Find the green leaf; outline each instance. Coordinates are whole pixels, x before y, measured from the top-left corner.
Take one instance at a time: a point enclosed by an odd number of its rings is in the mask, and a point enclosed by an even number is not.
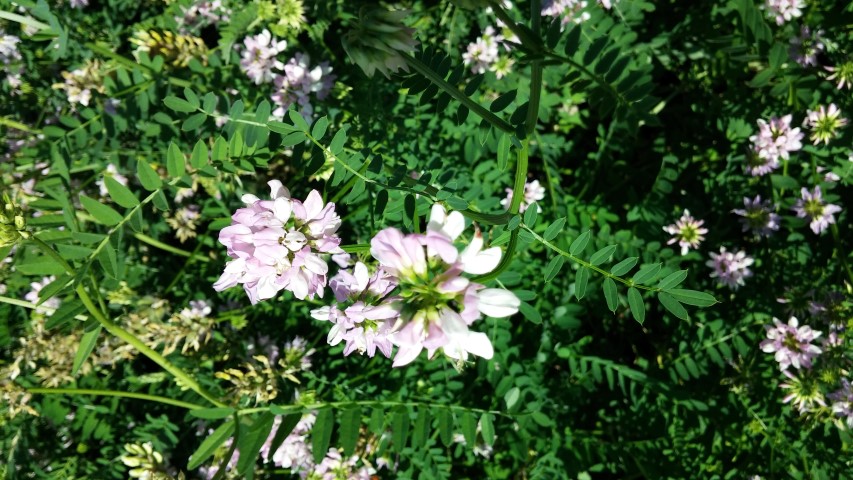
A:
[[[642,296],[636,288],[630,286],[627,296],[630,310],[636,321],[642,325],[645,319],[645,308]]]
[[[380,407],[374,407],[371,412],[371,416],[368,424],[369,431],[378,436],[384,434],[385,414],[384,410]]]
[[[298,131],[300,130],[292,125],[282,122],[275,121],[267,122],[267,126],[270,131],[281,134],[287,134]]]
[[[535,411],[531,414],[531,418],[539,425],[543,427],[549,427],[554,424],[547,415],[540,411]]]
[[[321,140],[326,133],[327,129],[329,125],[329,120],[325,116],[319,118],[315,123],[311,131],[311,136],[317,141]]]
[[[270,443],[270,451],[273,452],[277,451],[284,441],[290,434],[302,418],[302,412],[292,413],[282,415],[280,423],[272,440]],[[275,413],[271,407],[271,412]]]
[[[618,296],[617,287],[614,281],[610,278],[606,278],[604,281],[602,286],[608,308],[611,312],[615,312],[617,308],[618,304]]]
[[[199,128],[205,122],[208,117],[205,113],[196,113],[185,120],[181,126],[181,130],[186,132],[195,130]]]
[[[240,475],[246,476],[249,471],[254,469],[258,455],[263,445],[270,434],[274,421],[275,416],[271,412],[266,412],[262,414],[243,432],[239,436],[237,448],[240,450],[240,456],[237,465],[237,470]]]
[[[590,258],[590,263],[595,266],[601,265],[609,260],[617,248],[616,245],[610,245],[599,250],[593,254]]]
[[[208,92],[203,99],[203,104],[202,108],[205,112],[212,113],[215,111],[218,101],[218,97],[214,94],[212,92]]]
[[[294,110],[289,110],[288,115],[291,121],[298,129],[306,133],[309,132],[310,128],[306,121],[298,111]]]
[[[193,470],[204,464],[205,461],[213,455],[216,451],[234,432],[234,421],[229,421],[222,424],[210,435],[205,439],[194,453],[190,457],[187,467],[189,470]]]
[[[544,278],[546,283],[552,281],[559,272],[563,266],[565,262],[565,258],[561,255],[557,255],[551,259],[545,270]]]
[[[85,210],[91,214],[97,222],[109,226],[114,226],[123,220],[123,216],[110,207],[103,204],[92,198],[80,195],[80,200]]]
[[[439,436],[442,443],[446,446],[453,444],[454,430],[454,421],[453,414],[449,409],[443,408],[438,411],[438,416]]]
[[[678,302],[699,307],[707,307],[718,303],[712,295],[699,291],[684,289],[670,289],[665,291],[670,294]]]
[[[508,411],[512,410],[518,403],[520,399],[520,389],[517,387],[512,387],[504,396],[504,398]]]
[[[580,267],[576,273],[575,282],[575,295],[578,300],[582,299],[584,296],[586,291],[590,273],[588,269],[584,267]]]
[[[510,152],[511,144],[510,138],[508,133],[503,132],[500,136],[497,147],[497,157],[498,169],[501,171],[505,171],[508,165],[508,161]]]
[[[566,43],[565,47],[564,52],[566,56],[571,57],[578,51],[579,47],[581,32],[581,26],[574,26],[569,31],[566,37]]]
[[[526,302],[521,302],[519,309],[523,316],[528,320],[535,324],[542,324],[542,318],[538,311],[531,305]]]
[[[461,416],[460,420],[461,428],[466,444],[469,448],[473,448],[476,443],[477,420],[471,412],[465,411]]]
[[[119,270],[116,250],[112,245],[108,244],[100,252],[97,257],[97,261],[107,275],[115,279],[119,279]]]
[[[170,209],[168,201],[164,194],[162,190],[159,190],[154,196],[152,200],[153,205],[158,209],[162,211],[169,211]]]
[[[71,375],[76,376],[80,368],[93,350],[97,343],[98,337],[101,331],[102,325],[93,319],[86,322],[84,326],[84,332],[81,338],[73,363]]]
[[[517,95],[517,90],[513,90],[500,96],[495,100],[494,100],[490,106],[490,112],[496,113],[500,112],[509,106],[515,99]]]
[[[328,450],[331,438],[334,420],[333,412],[331,408],[327,407],[319,410],[316,417],[315,423],[312,429],[312,447],[315,463],[320,463],[325,456]]]
[[[686,279],[688,272],[687,270],[681,270],[673,273],[662,279],[657,287],[663,290],[667,290],[675,287],[681,283]]]
[[[563,217],[556,220],[549,225],[546,229],[543,235],[543,238],[548,241],[552,240],[558,236],[563,229],[567,218]]]
[[[361,408],[358,406],[351,406],[343,409],[340,413],[340,428],[339,432],[340,442],[346,456],[352,455],[355,449],[359,436],[359,432],[361,421]]]
[[[572,243],[569,248],[569,253],[576,256],[583,251],[586,247],[590,239],[591,231],[588,230],[582,234],[576,239]]]
[[[210,420],[222,419],[231,416],[236,410],[231,407],[217,407],[213,408],[207,408],[190,410],[189,413],[193,417]]]
[[[139,159],[137,162],[137,177],[144,188],[149,191],[153,191],[156,190],[162,186],[162,181],[158,174],[154,170],[145,160]]]
[[[535,226],[536,221],[538,217],[538,207],[536,203],[532,203],[534,204],[529,205],[524,214],[523,219],[524,223],[527,227],[532,228]]]
[[[680,302],[679,302],[671,295],[665,292],[658,292],[658,298],[660,302],[667,310],[678,318],[685,320],[689,320],[689,315],[687,311]]]
[[[164,104],[169,108],[178,112],[188,113],[196,111],[197,107],[187,101],[182,99],[175,96],[167,96],[164,100]]]
[[[200,101],[197,95],[193,90],[186,86],[183,91],[184,91],[184,95],[188,103],[194,107],[194,109],[198,109],[200,105]]]
[[[415,449],[419,449],[426,445],[429,437],[430,415],[429,409],[425,408],[419,408],[417,414],[412,434],[411,446]]]
[[[64,267],[51,258],[44,256],[39,256],[37,257],[31,257],[21,262],[16,265],[16,270],[25,275],[40,275],[44,276],[61,274],[65,272]]]
[[[170,143],[167,154],[167,171],[170,177],[176,178],[183,176],[186,172],[185,158],[176,144]]]
[[[283,147],[290,147],[305,142],[307,138],[303,132],[292,132],[282,138],[280,145]]]
[[[616,276],[621,276],[625,274],[631,270],[636,265],[638,261],[638,257],[629,257],[614,265],[616,266],[612,267],[610,273]]]
[[[207,165],[208,161],[209,152],[208,148],[206,144],[203,140],[199,140],[195,145],[192,152],[190,160],[191,165],[195,169],[200,169]]]
[[[111,176],[108,175],[103,178],[110,197],[119,205],[126,208],[132,208],[140,204],[138,198],[125,186],[120,183]]]
[[[652,280],[657,276],[661,269],[662,264],[658,263],[650,266],[642,266],[635,276],[634,274],[633,281],[636,284],[645,284],[645,282]]]
[[[402,451],[405,446],[408,435],[409,425],[410,425],[409,410],[405,406],[401,406],[397,408],[396,407],[392,421],[392,443],[397,451]]]
[[[480,422],[481,432],[483,437],[484,443],[488,446],[493,446],[495,439],[495,430],[493,422],[493,415],[489,413],[484,413],[480,418]]]
[[[228,154],[228,142],[221,136],[219,136],[214,143],[212,154],[212,160],[221,162],[225,161],[229,159]]]
[[[608,38],[606,35],[598,38],[592,42],[587,50],[583,56],[583,63],[586,65],[591,65],[597,58],[607,44],[608,42]]]

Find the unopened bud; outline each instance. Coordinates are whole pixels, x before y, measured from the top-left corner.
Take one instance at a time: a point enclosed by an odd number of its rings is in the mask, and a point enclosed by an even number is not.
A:
[[[372,77],[377,70],[387,77],[392,73],[401,69],[408,70],[405,59],[402,54],[413,52],[417,43],[413,36],[415,30],[404,25],[402,21],[410,12],[406,10],[389,11],[375,8],[365,8],[361,10],[358,21],[344,37],[342,43],[347,54],[353,62],[359,65],[368,77]]]
[[[28,238],[29,234],[26,230],[26,220],[21,209],[13,203],[8,194],[4,193],[1,200],[2,206],[0,209],[0,247],[13,245],[23,238]]]

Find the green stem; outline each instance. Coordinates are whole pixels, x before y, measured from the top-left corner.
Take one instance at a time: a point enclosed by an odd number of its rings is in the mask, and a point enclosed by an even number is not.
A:
[[[24,124],[11,119],[6,117],[0,117],[0,125],[4,125],[8,127],[12,128],[28,133],[36,134],[40,134],[42,130],[32,128]]]
[[[163,356],[143,343],[139,338],[128,332],[106,317],[103,313],[95,304],[82,282],[76,286],[76,291],[81,301],[93,317],[110,333],[136,348],[139,352],[153,361],[169,373],[173,375],[179,384],[192,390],[216,406],[221,407],[225,405],[204,389],[189,375],[181,369],[170,362]],[[73,277],[76,273],[73,267],[49,245],[33,235],[30,239],[49,256],[55,260]]]
[[[140,393],[116,391],[111,390],[89,389],[61,388],[28,388],[27,391],[32,394],[53,395],[82,395],[130,398],[148,401],[170,405],[192,410],[201,409],[205,408],[204,406],[156,395],[152,395]]]
[[[552,250],[556,253],[586,268],[594,271],[605,277],[606,277],[630,287],[653,292],[659,292],[663,291],[661,288],[644,286],[638,284],[634,284],[632,280],[627,280],[615,275],[565,251],[548,241],[536,233],[525,224],[520,227],[528,232],[538,241],[548,248]]]
[[[402,55],[408,65],[452,97],[467,107],[468,109],[487,121],[493,126],[498,129],[508,133],[514,133],[515,129],[510,124],[503,120],[487,109],[464,94],[455,87],[447,82],[425,64],[416,58],[410,55]]]
[[[167,244],[141,233],[134,233],[135,238],[156,248],[181,256],[190,258],[190,260],[197,260],[205,262],[211,261],[206,257],[198,256],[194,256],[193,252],[189,252]]]
[[[233,439],[230,448],[224,457],[216,474],[212,480],[220,480],[225,477],[227,466],[233,456],[234,453],[239,442],[240,426],[238,414],[236,411],[233,415],[234,426],[235,426]]]
[[[40,30],[50,30],[51,26],[42,22],[37,21],[31,17],[27,17],[10,12],[0,10],[0,17],[26,26],[30,26],[38,28]]]

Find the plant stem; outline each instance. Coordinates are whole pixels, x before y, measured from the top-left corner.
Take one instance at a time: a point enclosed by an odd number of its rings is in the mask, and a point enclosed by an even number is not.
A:
[[[205,390],[189,375],[181,369],[170,362],[162,355],[146,345],[138,338],[131,333],[125,330],[109,319],[105,315],[95,304],[82,282],[77,284],[76,290],[81,301],[93,317],[110,333],[136,348],[139,352],[156,363],[169,373],[173,375],[178,383],[189,388],[216,406],[220,407],[226,406]],[[30,239],[49,256],[58,262],[70,275],[74,276],[76,272],[66,260],[48,244],[33,235]]]
[[[230,447],[227,453],[223,458],[219,468],[212,480],[221,480],[225,476],[228,464],[233,456],[234,453],[239,442],[240,424],[238,415],[238,411],[233,414],[234,427],[234,436]]]
[[[201,405],[172,399],[167,397],[140,393],[116,391],[112,390],[90,389],[60,388],[28,388],[27,391],[32,394],[53,395],[82,395],[97,396],[130,398],[148,401],[170,405],[192,410],[206,408]]]
[[[203,262],[207,262],[211,261],[207,257],[195,256],[193,252],[186,251],[167,244],[141,233],[134,233],[135,238],[156,248],[181,256],[188,257],[192,260],[198,260]]]
[[[515,129],[510,124],[503,120],[487,109],[464,94],[454,86],[448,83],[425,64],[416,58],[410,55],[404,55],[403,57],[409,65],[417,72],[429,80],[453,98],[463,104],[471,111],[490,123],[493,127],[508,133],[514,133]]]

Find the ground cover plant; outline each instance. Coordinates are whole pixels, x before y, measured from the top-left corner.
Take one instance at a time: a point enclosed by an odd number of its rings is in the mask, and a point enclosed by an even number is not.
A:
[[[853,392],[851,388],[853,264],[848,206],[853,175],[853,29],[853,5],[842,1],[790,0],[667,1],[623,0],[417,0],[398,2],[282,0],[0,0],[0,258],[0,469],[6,478],[153,479],[295,478],[334,479],[846,478],[852,466]]]

